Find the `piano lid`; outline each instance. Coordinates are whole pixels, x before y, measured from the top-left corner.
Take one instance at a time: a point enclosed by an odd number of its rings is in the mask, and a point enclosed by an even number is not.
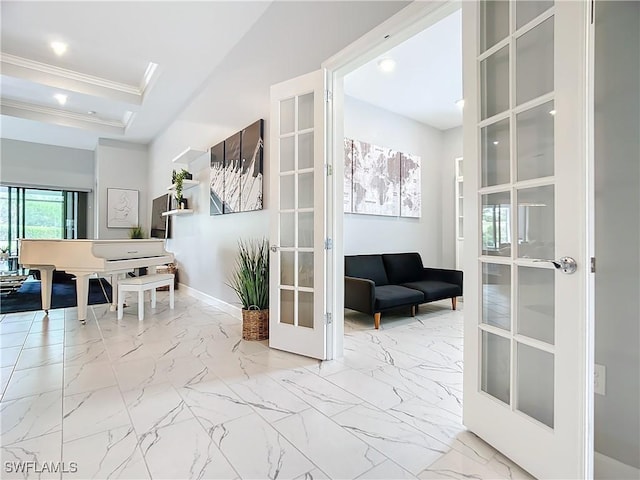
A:
[[[59,267],[73,265],[90,267],[103,265],[104,261],[128,259],[133,259],[171,255],[164,248],[165,241],[161,239],[92,240],[88,239],[70,240],[54,240],[20,239],[19,260],[21,264],[30,265],[54,265]]]

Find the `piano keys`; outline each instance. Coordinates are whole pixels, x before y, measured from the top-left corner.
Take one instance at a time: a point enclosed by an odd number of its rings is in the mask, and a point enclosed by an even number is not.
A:
[[[53,270],[63,270],[76,277],[78,319],[84,323],[87,315],[89,277],[94,274],[111,275],[114,279],[119,274],[138,268],[147,267],[154,273],[156,266],[174,262],[174,255],[164,249],[165,240],[159,239],[112,240],[57,240],[19,239],[19,262],[25,268],[38,269],[41,273],[41,294],[43,310],[47,313],[50,308]],[[117,284],[112,284],[113,305],[117,300]]]

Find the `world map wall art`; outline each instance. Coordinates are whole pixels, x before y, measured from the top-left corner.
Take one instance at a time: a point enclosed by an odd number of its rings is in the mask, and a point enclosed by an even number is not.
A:
[[[263,206],[263,154],[264,146],[263,137],[264,121],[261,119],[211,148],[210,167],[210,215],[214,215],[261,210]]]
[[[418,218],[421,216],[421,160],[419,156],[404,153],[388,148],[360,141],[344,138],[345,158],[344,181],[344,213],[350,213]]]

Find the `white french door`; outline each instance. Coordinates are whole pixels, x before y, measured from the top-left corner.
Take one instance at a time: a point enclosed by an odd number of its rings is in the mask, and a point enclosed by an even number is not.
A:
[[[585,478],[591,471],[589,417],[593,392],[588,368],[590,330],[587,186],[588,103],[588,61],[589,1],[516,1],[463,2],[465,210],[465,282],[464,425],[538,478]],[[578,268],[571,274],[571,258]]]
[[[319,70],[271,87],[270,171],[271,247],[270,270],[270,347],[320,359],[327,358],[327,331],[325,311],[325,291],[326,269],[325,253],[326,141],[325,70]]]

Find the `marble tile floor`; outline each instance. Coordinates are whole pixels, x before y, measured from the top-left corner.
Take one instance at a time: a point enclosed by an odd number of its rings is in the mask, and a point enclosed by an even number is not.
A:
[[[415,319],[387,313],[379,331],[374,330],[371,317],[348,311],[345,322],[344,357],[334,361],[321,362],[268,348],[267,342],[241,341],[241,323],[230,315],[177,291],[175,311],[167,309],[166,293],[159,293],[158,309],[146,311],[144,322],[137,321],[134,298],[120,323],[106,305],[90,307],[86,326],[77,321],[75,308],[55,310],[5,315],[0,318],[1,387],[0,413],[2,478],[111,479],[442,479],[528,479],[532,477],[468,431],[461,425],[462,361],[462,311],[451,311],[448,301],[421,306]]]

